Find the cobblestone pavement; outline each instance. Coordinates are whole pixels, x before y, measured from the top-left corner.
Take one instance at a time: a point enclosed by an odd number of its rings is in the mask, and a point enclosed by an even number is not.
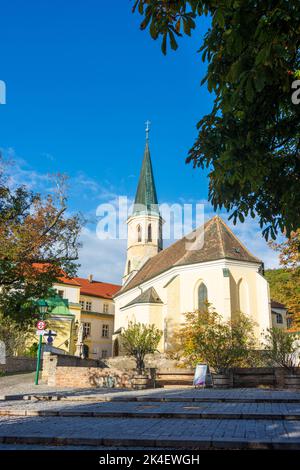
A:
[[[258,417],[267,419],[275,416],[278,419],[283,418],[290,419],[294,418],[300,420],[300,403],[274,403],[270,401],[263,403],[252,403],[230,402],[226,403],[218,402],[157,402],[115,401],[95,403],[89,403],[85,401],[29,401],[21,400],[19,401],[5,401],[0,404],[0,414],[11,413],[22,413],[33,416],[33,412],[40,412],[56,414],[72,413],[76,416],[94,414],[94,416],[101,417],[108,414],[121,417],[129,414],[134,416],[139,415],[143,417],[152,416],[167,415],[176,417],[176,415],[185,417],[189,415],[197,417],[205,416],[210,417],[218,417],[219,415],[238,418],[243,416],[248,417]]]
[[[263,443],[286,442],[290,441],[300,446],[300,429],[299,422],[289,421],[263,420],[213,420],[205,419],[201,420],[169,419],[148,419],[144,420],[133,418],[121,418],[117,420],[113,418],[102,418],[100,422],[92,418],[44,418],[36,417],[30,418],[0,418],[0,438],[4,436],[12,436],[16,438],[30,438],[33,445],[36,437],[39,443],[45,443],[45,439],[50,444],[65,439],[65,444],[73,442],[79,444],[84,442],[88,445],[110,444],[119,445],[123,444],[150,445],[154,446],[158,444],[161,446],[168,445],[172,442],[175,447],[189,445],[195,445],[196,443],[216,441],[227,442],[252,442]]]
[[[225,390],[184,388],[166,389],[158,389],[135,391],[131,390],[90,388],[91,389],[78,389],[49,386],[41,382],[38,386],[34,385],[34,373],[28,373],[26,374],[18,374],[0,378],[0,402],[5,396],[16,395],[27,395],[42,396],[49,395],[72,400],[103,400],[107,399],[122,400],[134,399],[147,400],[151,397],[151,400],[183,401],[188,400],[233,401],[250,401],[271,400],[275,401],[288,400],[300,402],[300,391],[284,390],[256,389],[235,389]]]
[[[68,399],[50,400],[46,397],[30,400],[20,399],[0,401],[0,413],[12,413],[12,416],[0,416],[0,445],[6,447],[27,445],[31,448],[50,446],[55,449],[57,444],[64,447],[104,449],[129,448],[194,448],[279,448],[300,449],[300,392],[253,389],[212,390],[181,389],[183,388],[139,391],[105,390],[104,389],[55,391]],[[46,412],[54,416],[36,416],[37,412]],[[24,416],[14,416],[17,411]]]

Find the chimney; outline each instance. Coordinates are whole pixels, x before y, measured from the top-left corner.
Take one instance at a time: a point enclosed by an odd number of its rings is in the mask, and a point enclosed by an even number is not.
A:
[[[93,274],[89,274],[88,276],[88,280],[91,284],[93,281]]]

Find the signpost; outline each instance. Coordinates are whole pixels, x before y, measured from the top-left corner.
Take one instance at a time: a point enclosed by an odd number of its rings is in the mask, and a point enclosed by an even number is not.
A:
[[[52,344],[53,342],[53,337],[57,336],[57,333],[55,331],[49,330],[47,331],[49,332],[44,332],[43,336],[47,338],[47,342],[48,344]]]
[[[43,321],[41,320],[39,321],[38,321],[36,326],[37,328],[37,330],[44,330],[46,325],[47,324]]]
[[[48,305],[47,305],[46,301],[42,300],[38,302],[39,307],[39,311],[42,318],[38,321],[36,326],[37,330],[37,334],[39,337],[38,349],[37,354],[37,362],[35,378],[35,385],[38,385],[40,367],[40,363],[42,347],[42,340],[46,324],[45,324],[44,320],[44,316],[46,313],[48,309]]]

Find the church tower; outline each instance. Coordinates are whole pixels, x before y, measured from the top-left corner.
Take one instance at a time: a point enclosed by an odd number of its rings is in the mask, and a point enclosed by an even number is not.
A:
[[[123,280],[123,284],[133,277],[148,259],[152,257],[162,250],[162,218],[159,212],[158,203],[149,148],[149,120],[146,123],[146,142],[143,161],[133,208],[133,212],[127,221],[128,227],[127,258]]]

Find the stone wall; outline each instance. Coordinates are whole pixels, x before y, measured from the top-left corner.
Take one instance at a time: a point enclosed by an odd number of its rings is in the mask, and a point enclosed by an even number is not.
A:
[[[175,360],[168,358],[166,354],[156,353],[152,354],[147,354],[145,357],[145,368],[156,368],[162,370],[173,370],[177,368],[181,369],[182,368],[186,369],[186,365]],[[104,360],[105,364],[109,367],[121,369],[136,369],[136,362],[133,357],[125,356],[117,356]]]
[[[30,372],[35,370],[36,368],[36,358],[25,357],[21,356],[13,356],[9,357],[6,357],[6,363],[4,364],[0,364],[0,372],[10,373],[19,372]]]
[[[49,352],[45,352],[43,355],[43,360],[42,379],[48,382],[49,385],[56,385],[56,379],[55,377],[58,367],[72,368],[72,367],[77,369],[91,367],[106,368],[104,367],[108,367],[101,361],[90,359],[82,359],[78,357],[74,356],[66,355],[54,355]]]
[[[42,378],[50,385],[63,387],[86,388],[94,387],[113,388],[134,388],[134,378],[136,375],[135,362],[132,358],[120,357],[110,359],[104,362],[92,360],[85,360],[72,356],[56,356],[49,353],[44,353],[44,364]],[[234,368],[229,371],[232,386],[236,388],[259,387],[263,386],[273,388],[283,388],[285,384],[285,377],[289,372],[282,368],[267,367],[265,368]],[[156,366],[156,386],[164,386],[168,385],[177,386],[183,385],[192,386],[193,382],[194,369],[184,369],[175,362],[162,357],[159,362],[152,356],[146,361],[146,365],[148,374],[148,386],[153,386],[153,366]],[[300,368],[294,372],[300,376]]]
[[[135,371],[131,370],[121,370],[108,368],[104,369],[93,367],[68,367],[60,366],[56,368],[55,379],[55,383],[53,383],[53,379],[49,374],[48,383],[50,385],[55,385],[61,387],[84,388],[96,387],[105,388],[125,388],[129,389],[133,388],[133,382],[135,374]]]

